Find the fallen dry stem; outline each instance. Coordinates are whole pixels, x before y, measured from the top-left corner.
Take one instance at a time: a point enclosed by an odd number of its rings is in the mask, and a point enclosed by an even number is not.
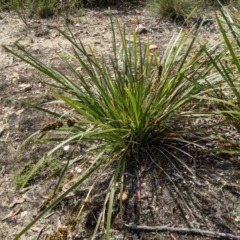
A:
[[[234,234],[223,233],[212,231],[198,229],[192,228],[177,228],[165,226],[143,226],[139,225],[123,224],[127,227],[134,230],[154,231],[165,231],[183,233],[191,233],[195,234],[206,235],[219,238],[232,239],[240,239],[240,236],[232,235]]]

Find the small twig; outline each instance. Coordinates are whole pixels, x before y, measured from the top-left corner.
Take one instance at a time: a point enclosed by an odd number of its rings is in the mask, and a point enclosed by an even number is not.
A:
[[[110,193],[110,188],[113,181],[113,177],[110,182],[109,186],[107,190],[108,192],[105,197],[105,199],[102,210],[98,218],[98,220],[96,226],[94,230],[94,232],[92,236],[95,236],[97,232],[97,231],[99,228],[100,223],[103,222],[104,222],[104,217],[107,203],[109,199]]]
[[[54,214],[56,212],[52,212],[48,214],[44,217],[44,219],[48,218]]]
[[[223,233],[211,231],[198,229],[192,228],[176,228],[165,226],[143,226],[139,225],[123,224],[127,227],[134,230],[154,231],[166,231],[184,233],[193,233],[203,235],[207,235],[219,238],[234,239],[238,239],[240,240],[240,236],[232,235],[234,234]]]
[[[13,209],[6,217],[5,217],[0,221],[4,221],[18,214],[22,211],[22,208],[18,208],[18,209],[14,211]]]
[[[152,30],[164,30],[164,28],[162,27],[158,27],[150,26],[149,28]]]
[[[170,235],[171,240],[177,240],[177,239],[172,233],[168,234]]]
[[[37,236],[36,240],[38,240],[42,232],[45,227],[44,225],[39,231]]]
[[[107,200],[108,202],[109,198],[110,192],[108,192],[105,198],[105,199],[104,203],[103,208],[98,218],[96,226],[94,230],[94,234],[91,236],[96,236],[97,232],[99,228],[100,223],[103,222],[104,222],[104,216],[106,208]]]

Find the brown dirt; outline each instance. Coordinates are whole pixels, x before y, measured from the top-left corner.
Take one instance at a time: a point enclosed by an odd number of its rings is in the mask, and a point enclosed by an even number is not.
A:
[[[240,168],[239,159],[226,156],[217,157],[198,154],[195,158],[196,164],[197,180],[187,177],[183,179],[172,170],[176,186],[182,189],[178,193],[169,180],[160,171],[155,169],[146,161],[145,166],[137,171],[129,169],[130,173],[126,175],[126,187],[128,195],[124,203],[125,218],[123,223],[133,223],[139,225],[159,226],[168,225],[172,227],[191,227],[219,232],[230,233],[240,236]],[[55,99],[47,86],[43,84],[41,76],[26,64],[7,53],[1,47],[0,54],[0,166],[4,168],[0,176],[0,239],[6,240],[10,239],[32,220],[34,213],[39,205],[53,189],[57,180],[42,181],[45,177],[50,175],[58,164],[59,167],[66,160],[64,156],[56,156],[55,165],[47,165],[32,179],[28,189],[23,192],[16,191],[16,172],[23,167],[36,162],[51,146],[39,145],[32,151],[25,149],[16,155],[17,149],[22,141],[53,118],[21,103],[17,99],[25,100],[40,105],[46,105]],[[69,44],[59,34],[55,28],[67,29],[62,18],[48,20],[28,19],[28,27],[14,13],[2,12],[0,22],[0,45],[12,46],[13,42],[18,42],[39,58],[48,64],[64,70],[64,66],[59,61],[56,52],[60,50],[59,45],[65,48],[69,48]],[[98,54],[109,54],[111,46],[111,34],[108,14],[106,9],[97,9],[86,9],[86,16],[80,17],[71,17],[73,23],[70,27],[75,37],[80,38],[83,43],[92,46]],[[176,27],[173,23],[166,21],[160,21],[141,9],[128,8],[123,10],[113,9],[113,13],[126,28],[127,33],[131,33],[140,23],[148,27],[156,27],[151,33],[143,34],[141,38],[145,42],[150,35],[152,44],[156,44],[160,53],[164,49]],[[85,194],[83,189],[72,198],[67,199],[53,210],[52,215],[37,222],[21,239],[46,239],[46,236],[57,229],[57,215],[63,225],[74,215]],[[88,208],[78,223],[75,239],[91,239],[96,221],[94,217],[98,214],[105,197],[100,193],[108,189],[104,179],[100,182],[97,190],[93,193],[88,205]],[[112,239],[196,239],[211,239],[202,235],[138,231],[129,229],[120,222],[116,213],[112,228]],[[214,42],[218,37],[218,32],[214,24],[203,29],[202,39],[211,38]],[[50,105],[50,108],[62,112],[66,111],[57,105]],[[100,232],[95,239],[103,239]],[[40,235],[38,231],[44,227]],[[229,129],[224,129],[228,135]]]

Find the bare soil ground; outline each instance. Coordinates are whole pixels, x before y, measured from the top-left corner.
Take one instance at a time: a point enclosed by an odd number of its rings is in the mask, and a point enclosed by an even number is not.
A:
[[[176,191],[173,185],[159,169],[154,169],[148,160],[141,169],[134,170],[130,168],[126,178],[127,197],[124,203],[124,223],[118,220],[117,207],[112,228],[112,239],[167,239],[171,240],[196,239],[216,239],[216,236],[210,237],[192,233],[177,233],[135,230],[130,229],[123,224],[131,224],[152,226],[189,227],[236,235],[240,236],[240,166],[239,159],[235,157],[206,155],[198,153],[195,157],[195,166],[190,162],[190,167],[195,167],[197,178],[193,179],[189,177],[183,178],[172,170],[172,176],[177,187],[181,188],[181,192]],[[19,102],[18,99],[41,105],[46,105],[55,99],[50,90],[42,81],[42,77],[29,66],[7,53],[1,47],[0,52],[0,172],[0,215],[0,239],[6,240],[10,239],[32,220],[40,203],[50,194],[56,182],[54,178],[48,181],[43,180],[66,161],[62,153],[52,162],[44,166],[32,180],[28,188],[21,192],[16,189],[16,182],[22,181],[15,177],[17,171],[34,163],[51,147],[40,144],[31,151],[27,149],[16,156],[17,148],[24,139],[50,121],[53,118]],[[64,67],[57,55],[60,50],[59,44],[66,49],[70,46],[56,30],[56,26],[67,31],[63,18],[45,20],[37,19],[27,19],[28,27],[24,24],[18,16],[10,12],[2,12],[0,16],[0,45],[12,46],[13,42],[18,42],[40,59],[48,64],[64,71]],[[75,37],[80,39],[84,44],[92,46],[98,54],[108,55],[111,51],[111,31],[107,9],[93,8],[86,10],[86,16],[79,17],[71,16],[72,24],[69,25]],[[173,23],[157,19],[142,9],[125,8],[124,10],[112,9],[113,15],[118,18],[121,24],[125,24],[127,33],[134,31],[139,23],[153,30],[140,36],[143,42],[150,36],[152,44],[158,45],[159,54],[163,50],[177,26]],[[86,182],[85,188],[74,194],[73,198],[66,199],[52,211],[53,214],[42,219],[21,238],[29,240],[46,239],[49,233],[55,232],[60,221],[63,225],[76,214],[88,186]],[[92,195],[88,204],[87,209],[79,221],[72,238],[69,234],[69,239],[91,239],[98,215],[104,200],[104,194],[107,187],[106,179],[102,179],[97,188]],[[216,40],[220,37],[214,23],[204,27],[201,38]],[[228,135],[239,138],[230,127],[221,130]],[[59,112],[65,112],[64,108],[56,104],[50,107]],[[103,235],[99,233],[95,239],[103,239]]]

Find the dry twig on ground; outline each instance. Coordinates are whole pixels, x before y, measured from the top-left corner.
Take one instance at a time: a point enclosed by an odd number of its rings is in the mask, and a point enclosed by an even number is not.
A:
[[[188,233],[204,235],[220,238],[231,239],[240,239],[240,236],[232,235],[234,234],[223,233],[212,231],[198,229],[192,228],[177,228],[165,226],[143,226],[139,225],[123,224],[127,227],[134,230],[153,231],[165,231],[183,233]]]

